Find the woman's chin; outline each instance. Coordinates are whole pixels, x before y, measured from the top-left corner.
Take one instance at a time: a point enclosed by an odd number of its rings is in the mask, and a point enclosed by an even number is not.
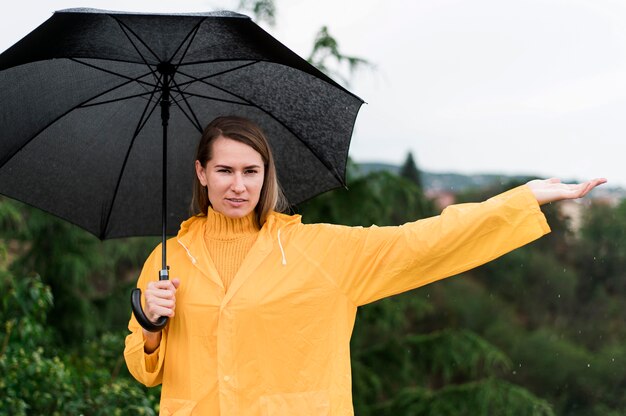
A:
[[[218,208],[214,207],[214,210],[227,217],[232,218],[242,218],[248,215],[253,210],[246,204],[242,204],[239,206],[224,206]]]

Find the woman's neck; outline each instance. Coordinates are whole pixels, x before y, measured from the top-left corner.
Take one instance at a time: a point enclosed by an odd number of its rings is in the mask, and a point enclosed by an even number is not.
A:
[[[253,212],[244,217],[236,218],[228,217],[216,211],[209,207],[207,215],[207,224],[206,228],[207,238],[222,240],[231,240],[248,237],[252,234],[258,233],[259,228],[256,224],[255,213]]]

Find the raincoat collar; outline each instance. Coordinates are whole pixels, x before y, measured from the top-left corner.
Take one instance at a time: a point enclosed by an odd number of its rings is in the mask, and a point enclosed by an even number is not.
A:
[[[261,228],[257,239],[236,274],[227,292],[213,262],[208,253],[204,239],[204,235],[206,224],[206,215],[195,215],[182,223],[176,239],[185,250],[191,262],[208,278],[224,291],[224,296],[221,307],[225,306],[243,284],[254,272],[262,261],[269,255],[273,248],[279,248],[283,258],[283,265],[286,264],[283,247],[280,238],[280,233],[290,227],[301,223],[301,215],[288,215],[275,212],[271,212],[268,216],[265,223]]]

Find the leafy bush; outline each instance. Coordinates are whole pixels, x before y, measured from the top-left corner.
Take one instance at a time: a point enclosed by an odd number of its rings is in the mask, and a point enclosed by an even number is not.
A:
[[[129,378],[123,362],[123,346],[124,332],[106,333],[98,339],[89,342],[81,349],[67,351],[57,347],[53,333],[46,323],[47,316],[54,302],[50,288],[42,282],[38,275],[16,278],[4,268],[0,268],[0,285],[5,289],[0,297],[0,322],[4,323],[0,341],[0,398],[0,415],[15,416],[38,414],[53,415],[81,414],[86,415],[156,415],[160,389],[148,390]]]

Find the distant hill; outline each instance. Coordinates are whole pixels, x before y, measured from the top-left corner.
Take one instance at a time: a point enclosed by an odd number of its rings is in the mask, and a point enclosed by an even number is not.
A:
[[[426,190],[442,191],[459,192],[471,188],[478,188],[488,186],[499,182],[503,184],[515,181],[523,181],[533,177],[532,175],[520,176],[512,176],[493,174],[488,174],[466,175],[455,173],[436,173],[428,172],[421,170],[423,185]],[[366,175],[372,172],[381,171],[387,171],[395,174],[399,174],[400,166],[382,163],[357,163],[359,170],[362,175]]]
[[[485,187],[497,183],[505,184],[515,181],[525,181],[537,176],[535,175],[519,175],[485,174],[467,175],[455,173],[434,173],[421,170],[424,189],[427,191],[445,191],[454,193],[461,192],[468,189]],[[399,165],[371,162],[373,163],[355,163],[358,167],[360,174],[366,175],[372,172],[381,171],[387,171],[398,175],[400,169]],[[626,190],[618,187],[609,187],[603,186],[593,191],[592,197],[609,199],[618,201],[626,198]]]

